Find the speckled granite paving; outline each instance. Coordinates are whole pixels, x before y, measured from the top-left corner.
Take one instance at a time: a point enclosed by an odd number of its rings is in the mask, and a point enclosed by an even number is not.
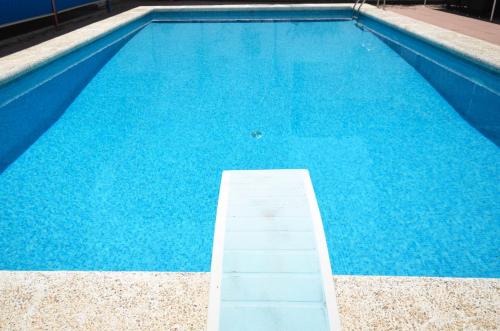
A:
[[[336,283],[338,301],[341,318],[345,330],[498,330],[500,326],[500,279],[435,278],[419,277],[387,277],[365,276],[339,276],[334,278]]]
[[[57,330],[69,329],[86,330],[200,330],[205,329],[208,301],[209,273],[83,272],[13,272],[1,271],[0,276],[0,330],[32,330],[36,329]],[[411,329],[440,330],[498,330],[500,326],[500,279],[423,278],[412,277],[336,276],[335,280],[343,330],[407,330]]]
[[[95,330],[202,330],[206,322],[208,295],[209,275],[205,273],[178,273],[62,272],[0,272],[0,330],[60,330],[64,329]]]

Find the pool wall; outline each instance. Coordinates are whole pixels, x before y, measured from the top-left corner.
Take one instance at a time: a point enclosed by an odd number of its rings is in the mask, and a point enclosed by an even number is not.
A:
[[[377,35],[381,40],[411,65],[448,101],[463,118],[496,144],[500,146],[500,82],[499,75],[494,68],[478,65],[461,57],[451,57],[445,50],[414,37],[368,17],[362,17],[359,21],[362,27]]]
[[[21,154],[62,115],[71,102],[111,57],[146,23],[142,18],[87,46],[65,55],[51,63],[5,84],[0,90],[0,144],[2,148],[0,152],[0,173]]]
[[[289,8],[282,8],[278,10],[263,9],[259,10],[243,10],[239,9],[229,10],[189,11],[171,11],[157,10],[152,13],[152,19],[156,21],[169,21],[173,22],[180,21],[187,21],[191,22],[196,21],[214,21],[218,22],[231,21],[278,21],[282,20],[286,21],[293,20],[312,20],[316,21],[321,20],[351,20],[352,12],[351,7],[339,6],[332,9],[328,8],[321,9],[311,8],[304,10],[292,10]]]

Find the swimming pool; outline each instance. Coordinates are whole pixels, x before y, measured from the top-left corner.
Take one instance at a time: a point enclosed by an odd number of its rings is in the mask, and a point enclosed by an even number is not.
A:
[[[217,197],[222,169],[250,169],[309,168],[323,218],[334,274],[499,277],[500,159],[494,124],[500,101],[498,74],[414,39],[366,17],[361,20],[365,30],[349,20],[337,20],[351,15],[342,11],[278,12],[227,12],[167,14],[157,13],[140,19],[79,50],[3,86],[0,95],[0,116],[3,171],[0,175],[0,270],[106,270],[209,271]],[[472,86],[472,94],[444,89],[458,82]]]

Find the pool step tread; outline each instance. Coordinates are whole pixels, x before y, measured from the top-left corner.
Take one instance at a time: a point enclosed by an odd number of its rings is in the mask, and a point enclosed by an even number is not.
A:
[[[308,217],[229,217],[227,221],[226,228],[228,232],[235,231],[312,231],[312,225]]]
[[[208,330],[340,330],[338,315],[329,259],[320,216],[309,175],[307,170],[259,170],[255,171],[224,171],[219,196],[212,262]]]
[[[256,250],[311,250],[315,249],[314,236],[312,232],[296,232],[278,231],[256,232],[252,232],[226,232],[225,249],[228,250],[236,249],[243,250],[245,249],[250,250],[258,249]]]
[[[255,326],[267,326],[266,330],[282,330],[293,331],[316,330],[324,330],[328,322],[326,319],[326,313],[323,305],[311,306],[272,306],[268,305],[252,306],[241,306],[224,304],[221,310],[221,319],[220,330],[231,330],[246,331],[265,330]]]
[[[254,185],[248,184],[236,186],[231,189],[231,199],[244,198],[273,198],[278,197],[304,198],[304,192],[301,190],[301,186],[297,184],[288,184],[283,187],[278,189],[275,186],[258,184]]]
[[[267,197],[265,198],[248,198],[244,200],[234,198],[229,200],[228,211],[228,215],[232,217],[268,217],[266,218],[275,217],[308,217],[310,213],[307,205],[304,205],[305,197],[297,197],[274,197],[271,199]]]
[[[226,301],[278,301],[301,302],[323,302],[321,280],[319,274],[303,274],[297,275],[293,274],[279,274],[279,276],[271,274],[224,274],[222,281],[223,285],[221,298],[223,302]]]
[[[291,273],[295,272],[306,273],[315,273],[319,272],[319,263],[315,251],[280,251],[250,250],[237,251],[239,250],[229,251],[225,250],[224,254],[223,273],[241,273],[258,272],[267,273],[271,272],[278,273]]]

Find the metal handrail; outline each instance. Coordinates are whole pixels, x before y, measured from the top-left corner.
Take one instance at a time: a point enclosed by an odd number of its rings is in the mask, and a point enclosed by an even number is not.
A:
[[[494,0],[492,9],[490,19],[490,21],[493,21],[494,16],[497,2],[497,0]]]
[[[383,5],[382,5],[384,10],[385,10],[386,4],[386,0],[383,0]],[[380,6],[380,0],[377,0],[377,2],[376,7],[379,8]]]
[[[356,0],[355,5],[354,3],[353,10],[352,19],[357,19],[359,16],[360,10],[364,3],[365,5],[366,0]],[[358,9],[356,10],[356,7],[359,3]],[[356,11],[358,14],[359,15],[356,15]]]
[[[59,22],[57,8],[56,4],[56,0],[51,0],[51,7],[53,19],[54,25],[57,29]]]
[[[353,6],[352,19],[354,19],[355,15],[356,7],[358,4],[360,0],[356,0]]]

